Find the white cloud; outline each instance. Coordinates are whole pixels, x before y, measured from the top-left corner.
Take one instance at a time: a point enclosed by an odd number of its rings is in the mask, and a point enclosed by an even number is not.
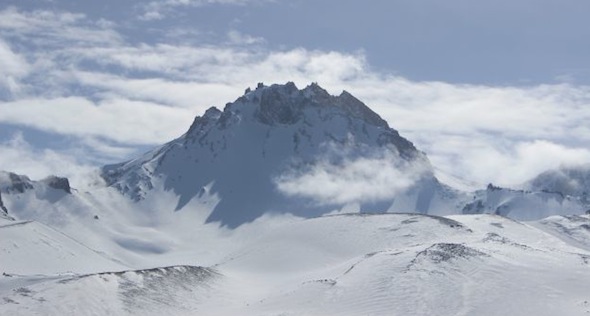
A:
[[[80,187],[88,184],[90,178],[83,175],[89,175],[94,173],[96,168],[92,166],[84,164],[77,160],[76,156],[66,153],[47,149],[41,150],[33,147],[23,138],[22,134],[16,133],[10,140],[0,143],[0,162],[1,170],[9,171],[29,176],[32,180],[39,180],[50,175],[64,176],[69,178],[73,187]]]
[[[521,183],[546,168],[555,167],[562,163],[588,162],[586,155],[564,156],[555,153],[573,151],[578,152],[577,148],[584,148],[590,138],[590,133],[584,122],[590,119],[590,91],[589,87],[564,85],[525,87],[495,87],[408,82],[402,79],[391,79],[381,83],[379,91],[372,87],[350,87],[351,91],[369,104],[405,136],[411,140],[421,149],[427,152],[434,165],[463,178],[483,183],[492,182],[502,185],[511,186]],[[559,150],[552,151],[553,155],[546,160],[547,164],[530,163],[533,156],[543,157],[548,154],[547,147],[540,144],[553,144],[561,146]],[[521,151],[527,147],[527,156]]]
[[[28,74],[30,70],[30,66],[24,57],[14,52],[6,42],[0,39],[0,92],[3,86],[11,95],[18,93],[21,89],[20,80]]]
[[[25,58],[20,55],[15,53],[8,44],[4,41],[0,40],[0,74],[4,76],[10,76],[21,77],[26,75],[29,71],[29,66]]]
[[[231,95],[236,96],[242,89],[237,89],[224,83],[206,82],[180,81],[168,80],[159,78],[136,79],[101,73],[81,72],[72,72],[72,79],[79,83],[96,88],[100,89],[99,97],[104,98],[137,100],[142,101],[168,105],[173,108],[182,108],[191,109],[182,111],[189,116],[194,116],[203,112],[212,105],[217,105],[222,104],[222,100],[228,101],[226,96]]]
[[[149,2],[146,4],[139,5],[139,8],[142,13],[138,18],[145,21],[156,20],[160,20],[165,18],[172,13],[175,9],[185,7],[199,7],[209,5],[242,5],[265,2],[272,2],[276,0],[159,0]]]
[[[401,159],[392,149],[379,152],[352,159],[343,156],[336,163],[334,159],[326,158],[322,159],[306,168],[298,168],[280,176],[275,181],[278,189],[283,193],[290,196],[309,198],[321,205],[326,205],[373,202],[377,202],[391,199],[401,192],[409,188],[427,172],[426,166],[418,163],[410,163]]]
[[[570,147],[543,140],[524,141],[506,140],[486,140],[479,136],[470,138],[465,135],[447,139],[441,138],[440,148],[446,145],[447,149],[433,148],[436,155],[431,158],[433,164],[446,170],[460,175],[465,179],[477,181],[482,185],[489,182],[506,186],[517,186],[546,170],[558,168],[563,165],[575,165],[590,162],[590,150],[579,147]]]
[[[78,97],[66,97],[68,98],[45,99],[26,99],[10,102],[0,103],[0,122],[23,125],[51,132],[82,137],[87,136],[101,136],[121,143],[134,144],[147,144],[162,143],[179,136],[187,130],[193,118],[192,113],[183,109],[167,107],[152,103],[125,100],[119,99],[102,101],[96,104],[84,98]]]

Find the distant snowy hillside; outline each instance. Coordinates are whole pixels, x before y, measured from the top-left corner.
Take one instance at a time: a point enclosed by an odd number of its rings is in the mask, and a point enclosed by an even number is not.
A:
[[[564,196],[580,197],[590,208],[590,183],[590,165],[584,165],[586,166],[568,167],[564,167],[554,170],[547,171],[539,175],[527,183],[526,187],[532,190],[550,192],[561,194]]]
[[[398,200],[396,210],[428,212],[430,202],[441,188],[426,157],[375,113],[348,92],[333,97],[315,83],[300,91],[292,82],[284,85],[259,86],[225,107],[223,111],[211,107],[202,117],[197,117],[185,135],[135,160],[103,168],[103,176],[108,184],[137,201],[146,197],[155,187],[173,191],[180,197],[175,209],[179,210],[194,198],[217,196],[220,200],[206,221],[218,221],[231,227],[253,220],[267,212],[290,213],[301,216],[315,216],[338,209],[348,204],[360,204],[360,210],[385,211],[391,208],[397,194],[411,188],[410,196]],[[342,174],[345,180],[337,179]]]
[[[484,213],[501,215],[520,220],[534,220],[553,215],[583,214],[588,207],[588,202],[580,197],[565,195],[560,192],[544,190],[533,191],[527,190],[517,190],[498,187],[491,184],[484,190],[478,190],[472,193],[472,200],[466,203],[463,208],[459,213],[468,214],[480,214]]]

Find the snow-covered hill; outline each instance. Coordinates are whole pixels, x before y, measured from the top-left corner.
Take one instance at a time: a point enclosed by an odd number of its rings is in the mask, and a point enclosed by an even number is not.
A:
[[[565,217],[552,217],[539,222],[522,223],[495,215],[465,215],[438,217],[415,214],[343,214],[309,219],[293,219],[269,229],[261,225],[256,230],[248,231],[241,227],[207,246],[223,254],[222,259],[207,268],[188,266],[165,267],[157,269],[109,271],[97,274],[32,276],[14,275],[0,279],[0,312],[12,315],[89,315],[93,314],[140,315],[172,314],[177,315],[205,314],[224,315],[363,315],[582,315],[590,312],[588,285],[590,281],[590,232],[586,227],[590,220],[587,216]],[[239,243],[241,247],[231,250],[220,243],[224,239]],[[198,260],[192,253],[184,253],[193,260]]]

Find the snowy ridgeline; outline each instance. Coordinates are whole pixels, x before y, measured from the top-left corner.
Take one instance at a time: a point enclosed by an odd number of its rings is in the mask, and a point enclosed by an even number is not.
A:
[[[315,83],[301,90],[291,84],[257,87],[221,110],[211,108],[194,122],[186,134],[132,161],[103,167],[95,185],[81,190],[71,189],[67,178],[49,177],[38,182],[14,173],[0,172],[0,315],[170,314],[259,315],[294,314],[347,315],[370,314],[385,315],[578,315],[590,312],[587,285],[590,281],[590,219],[582,213],[589,208],[590,168],[580,167],[546,172],[523,186],[523,191],[489,186],[480,190],[460,190],[439,181],[427,157],[365,105],[347,92],[333,97]]]

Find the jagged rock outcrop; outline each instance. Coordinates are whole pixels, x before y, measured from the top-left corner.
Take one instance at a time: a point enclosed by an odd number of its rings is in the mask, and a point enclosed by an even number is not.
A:
[[[24,175],[19,175],[15,173],[9,172],[3,172],[2,178],[5,178],[1,182],[0,190],[1,190],[7,193],[14,193],[12,192],[20,193],[24,193],[25,191],[34,189],[33,182],[31,179]]]
[[[34,181],[25,175],[21,175],[11,172],[0,171],[0,191],[10,194],[15,193],[24,193],[30,190],[34,190],[36,186],[46,186],[53,189],[62,190],[71,195],[71,189],[68,178],[63,177],[53,176],[49,176],[39,181]]]
[[[68,178],[62,177],[54,176],[50,176],[40,181],[50,187],[58,190],[62,190],[69,194],[72,194],[71,189]]]

